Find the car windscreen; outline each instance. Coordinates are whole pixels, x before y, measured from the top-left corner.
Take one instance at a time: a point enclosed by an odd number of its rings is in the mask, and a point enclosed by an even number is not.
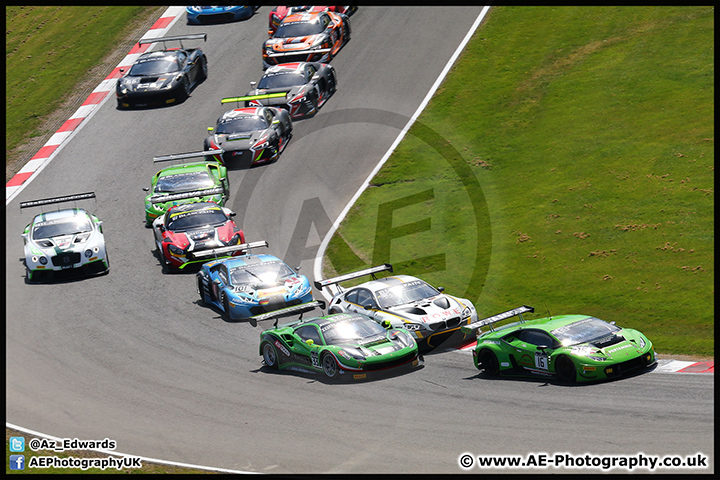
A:
[[[89,219],[84,216],[75,216],[75,217],[35,223],[32,230],[32,239],[41,239],[50,238],[63,235],[67,235],[88,232],[92,231],[92,225]]]
[[[202,209],[187,211],[180,213],[171,214],[166,227],[169,231],[183,231],[205,226],[219,226],[229,220],[220,208],[207,208]]]
[[[248,133],[266,129],[268,126],[264,118],[260,116],[243,116],[219,121],[214,133],[221,134],[225,134]]]
[[[335,321],[322,326],[321,330],[326,343],[329,344],[341,344],[345,343],[362,344],[363,340],[380,336],[385,336],[386,331],[382,326],[375,322],[364,318],[355,317],[351,317],[346,320]]]
[[[177,61],[170,59],[154,59],[152,60],[140,62],[132,66],[129,73],[130,76],[148,76],[168,74],[180,71]]]
[[[441,293],[425,282],[420,280],[415,280],[379,290],[375,292],[381,309],[385,309],[399,305],[419,301],[423,299],[435,296]]]
[[[622,329],[618,327],[602,320],[592,317],[590,317],[552,330],[551,334],[557,338],[564,346],[568,346],[595,341],[605,337],[611,336]]]
[[[214,181],[210,176],[208,171],[198,171],[196,172],[185,172],[176,174],[162,175],[158,178],[155,189],[155,193],[178,193],[211,188],[214,186]]]
[[[278,73],[268,74],[261,79],[257,87],[259,89],[266,89],[285,88],[302,85],[306,84],[305,77],[302,73],[294,72],[280,72]]]
[[[303,37],[304,36],[315,35],[323,32],[323,26],[318,20],[313,22],[299,22],[281,23],[276,32],[273,36],[276,38]]]
[[[275,286],[283,283],[285,279],[294,275],[294,272],[283,262],[278,261],[276,262],[265,262],[257,264],[237,267],[230,270],[231,283],[234,285],[252,285],[256,287],[265,286]]]

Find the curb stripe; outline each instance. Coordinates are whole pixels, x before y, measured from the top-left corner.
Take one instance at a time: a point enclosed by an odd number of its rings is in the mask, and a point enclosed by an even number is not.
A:
[[[80,107],[50,138],[45,144],[6,184],[6,206],[32,179],[34,174],[49,162],[70,137],[76,131],[83,125],[83,121],[88,117],[108,98],[110,93],[114,91],[117,80],[122,74],[119,69],[131,66],[139,56],[150,48],[151,44],[141,45],[135,44],[124,58],[85,100]],[[165,36],[166,32],[185,11],[185,6],[172,6],[167,9],[142,38],[157,38]]]

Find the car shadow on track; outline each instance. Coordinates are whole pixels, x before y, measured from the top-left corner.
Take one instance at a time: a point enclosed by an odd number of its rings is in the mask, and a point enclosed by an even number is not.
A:
[[[310,383],[317,382],[332,385],[348,385],[370,383],[378,382],[414,373],[425,368],[423,363],[415,367],[411,367],[399,368],[390,372],[375,372],[362,379],[353,379],[351,373],[346,373],[335,378],[328,378],[321,372],[315,372],[298,367],[296,368],[292,367],[278,370],[268,367],[264,364],[259,368],[253,370],[249,370],[250,373],[258,373],[271,375],[292,376],[306,379]]]
[[[551,377],[533,376],[529,374],[504,374],[501,376],[492,375],[482,371],[472,376],[464,377],[463,380],[505,381],[510,381],[532,383],[536,383],[541,387],[547,386],[574,387],[589,387],[615,383],[616,382],[640,376],[653,371],[657,367],[657,363],[645,369],[639,369],[628,372],[620,376],[608,379],[586,382],[570,382]]]

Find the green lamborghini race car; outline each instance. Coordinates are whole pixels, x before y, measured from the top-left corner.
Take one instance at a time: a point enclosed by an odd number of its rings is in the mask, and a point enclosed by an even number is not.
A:
[[[154,175],[151,180],[151,186],[142,189],[148,193],[145,199],[145,218],[146,226],[151,226],[154,220],[163,214],[172,206],[180,204],[213,201],[222,207],[229,194],[229,184],[226,167],[217,162],[209,161],[172,165],[161,170]],[[154,162],[160,162],[197,157],[212,158],[213,151],[207,151],[159,156],[154,158]]]
[[[417,345],[411,334],[407,330],[391,328],[389,321],[383,326],[361,314],[350,314],[342,313],[322,316],[305,320],[299,320],[271,328],[262,332],[259,350],[265,366],[276,369],[288,369],[306,372],[323,372],[328,379],[339,378],[366,379],[368,374],[404,366],[412,368],[421,364]]]
[[[477,344],[473,351],[474,366],[490,375],[511,374],[531,374],[558,378],[567,382],[580,382],[604,380],[618,377],[634,370],[645,370],[657,363],[652,344],[643,334],[636,330],[622,328],[594,317],[583,315],[560,315],[525,321],[521,314],[534,311],[534,307],[522,306],[461,327],[466,334],[477,332]],[[492,324],[517,316],[521,320],[493,329]],[[480,329],[484,326],[490,326],[490,331],[482,333]]]

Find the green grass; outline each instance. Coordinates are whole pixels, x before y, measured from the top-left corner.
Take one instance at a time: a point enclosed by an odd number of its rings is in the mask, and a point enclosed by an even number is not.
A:
[[[490,315],[525,303],[536,307],[536,314],[587,313],[645,332],[662,354],[714,355],[714,7],[494,7],[423,114],[353,208],[328,247],[324,271],[326,277],[383,262],[393,263],[396,273],[414,274],[474,301],[481,315]]]
[[[111,51],[116,48],[120,40],[137,22],[146,18],[149,11],[155,11],[158,7],[136,6],[6,6],[6,154],[28,139],[48,133],[40,130],[43,118],[59,107],[78,82]]]

